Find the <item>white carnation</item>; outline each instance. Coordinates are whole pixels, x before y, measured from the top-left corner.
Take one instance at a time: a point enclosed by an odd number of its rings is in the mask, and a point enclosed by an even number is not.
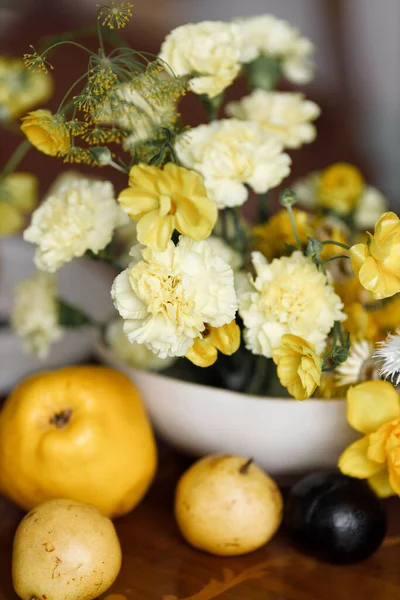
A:
[[[226,110],[228,115],[239,119],[258,122],[266,131],[275,135],[281,140],[285,147],[292,148],[299,148],[302,144],[312,142],[316,136],[316,128],[311,122],[319,116],[320,110],[317,104],[304,98],[303,94],[287,92],[272,92],[258,89],[238,102],[228,103]]]
[[[381,215],[383,213],[387,210],[388,204],[388,200],[377,188],[367,185],[360,199],[354,215],[354,219],[356,227],[361,230],[366,230],[374,227],[376,222]]]
[[[163,359],[157,356],[152,352],[143,344],[131,343],[126,336],[124,332],[124,320],[117,318],[106,326],[105,339],[113,354],[125,363],[133,368],[151,370],[162,370],[167,368],[173,364],[175,358],[167,358]]]
[[[325,346],[327,337],[335,322],[344,320],[343,303],[323,274],[308,257],[297,251],[290,256],[275,259],[269,264],[260,252],[252,253],[252,260],[256,275],[254,279],[249,278],[250,287],[239,286],[239,313],[244,321],[245,329],[244,336],[246,347],[254,353],[270,357],[275,349],[279,348],[281,337],[288,333],[299,336],[315,345],[317,353],[321,353]]]
[[[87,179],[72,179],[62,186],[58,188],[55,194],[48,196],[33,214],[31,223],[24,233],[24,239],[37,245],[35,257],[35,264],[40,270],[54,272],[65,263],[69,262],[75,257],[83,256],[87,250],[97,253],[101,250],[111,241],[114,228],[121,223],[121,210],[116,202],[113,187],[110,182]]]
[[[241,63],[253,60],[257,53],[256,47],[248,42],[244,46],[241,28],[235,24],[216,21],[206,21],[201,23],[183,25],[173,30],[166,38],[161,47],[160,58],[167,63],[175,75],[186,76],[192,76],[191,82],[192,90],[197,94],[205,94],[212,98],[223,92],[233,81],[240,71]]]
[[[315,171],[293,183],[292,188],[296,195],[299,204],[311,210],[316,209],[319,203],[319,189],[321,178],[321,172]]]
[[[124,329],[129,341],[147,345],[148,349],[162,358],[169,356],[184,356],[204,329],[206,323],[216,328],[229,323],[235,318],[237,306],[232,269],[222,258],[214,253],[207,241],[197,242],[181,236],[177,247],[170,241],[165,252],[157,252],[147,248],[141,248],[141,260],[135,261],[114,280],[111,293],[116,308],[125,322]]]
[[[314,45],[310,40],[302,36],[297,28],[285,21],[270,15],[253,17],[235,20],[241,29],[249,48],[257,47],[258,55],[262,54],[271,57],[280,59],[283,73],[288,80],[297,84],[303,84],[313,80],[314,66],[312,58],[314,50]]]
[[[176,144],[176,151],[183,165],[198,172],[203,176],[208,195],[215,200],[219,208],[229,207],[242,205],[248,197],[247,183],[256,193],[265,193],[270,189],[279,185],[290,172],[291,159],[283,150],[283,145],[276,137],[269,134],[258,123],[233,119],[226,119],[195,127],[190,132],[179,135]]]
[[[56,293],[56,282],[53,276],[46,273],[39,272],[30,278],[21,282],[17,287],[11,317],[12,328],[23,340],[25,349],[30,353],[37,355],[41,358],[45,358],[48,354],[49,347],[51,343],[61,338],[63,329],[59,326],[58,319],[59,314]]]
[[[206,240],[211,247],[214,253],[222,258],[226,262],[229,264],[234,272],[238,271],[242,267],[243,263],[243,256],[231,246],[221,238],[216,236],[217,235],[212,235]]]

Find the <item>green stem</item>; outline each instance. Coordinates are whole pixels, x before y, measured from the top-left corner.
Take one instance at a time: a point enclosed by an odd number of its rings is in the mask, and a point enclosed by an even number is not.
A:
[[[286,208],[287,208],[289,215],[291,223],[292,228],[296,242],[297,246],[300,251],[302,251],[302,246],[297,230],[294,215],[293,210],[291,206],[287,206]]]
[[[12,155],[4,167],[0,175],[0,181],[4,179],[8,175],[13,172],[20,163],[25,156],[28,151],[31,147],[31,143],[26,139],[21,142]]]
[[[238,207],[233,207],[235,208],[227,209],[231,213],[236,233],[234,242],[236,246],[238,252],[243,255],[245,252],[247,243],[246,242],[246,235],[243,229],[242,224],[240,218],[240,212]]]
[[[50,51],[59,46],[67,44],[75,46],[83,50],[92,56],[96,57],[96,54],[91,51],[87,48],[81,44],[71,41],[67,40],[65,41],[61,41],[54,44],[44,50],[41,55],[42,58]]]
[[[64,103],[68,97],[69,95],[75,87],[79,83],[85,78],[87,77],[87,73],[85,73],[79,77],[68,90],[61,101],[61,102],[57,110],[57,113],[59,113]],[[66,112],[65,110],[64,113]]]
[[[347,250],[350,250],[350,246],[347,245],[343,243],[331,240],[325,240],[327,241],[322,241],[321,244],[326,245],[330,244],[331,245],[335,245],[343,248]]]
[[[267,366],[265,357],[261,355],[257,355],[256,357],[254,373],[249,385],[245,393],[252,395],[256,395],[260,394],[264,384],[265,380],[266,370]]]
[[[337,259],[349,259],[351,258],[347,255],[337,255],[332,257],[331,257],[323,261],[323,264],[325,264],[329,262],[333,261]]]
[[[267,193],[261,194],[258,196],[259,204],[259,220],[260,224],[265,223],[267,220],[269,216],[269,192],[265,192]]]
[[[102,57],[106,56],[105,55],[105,50],[104,45],[101,28],[100,17],[100,13],[102,10],[102,8],[99,8],[97,12],[96,19],[96,27],[98,38],[99,43]]]
[[[126,174],[129,170],[130,169],[125,169],[121,166],[116,163],[112,160],[111,161],[107,163],[107,164],[111,166],[115,169]]]

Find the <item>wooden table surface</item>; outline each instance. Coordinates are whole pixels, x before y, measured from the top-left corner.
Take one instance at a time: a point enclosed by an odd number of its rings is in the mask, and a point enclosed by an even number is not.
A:
[[[123,566],[117,581],[104,597],[105,600],[208,600],[213,598],[251,600],[394,600],[400,597],[400,536],[400,499],[392,499],[386,503],[389,519],[388,537],[379,551],[364,563],[345,567],[331,566],[300,554],[292,549],[282,530],[267,546],[256,552],[245,556],[232,558],[217,558],[194,550],[182,540],[175,524],[172,511],[174,487],[180,474],[190,463],[164,444],[161,449],[160,464],[157,477],[146,499],[129,515],[116,521],[116,525],[123,549]],[[11,582],[11,556],[12,538],[22,513],[5,500],[0,500],[0,600],[16,599]]]

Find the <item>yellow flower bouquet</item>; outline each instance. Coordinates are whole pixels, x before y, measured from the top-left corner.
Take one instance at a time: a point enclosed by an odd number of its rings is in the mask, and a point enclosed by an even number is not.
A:
[[[82,75],[68,88],[55,114],[43,107],[21,116],[21,129],[29,146],[61,161],[105,169],[92,176],[66,171],[36,210],[22,236],[36,247],[35,263],[39,273],[18,289],[12,319],[13,329],[23,337],[28,349],[45,357],[51,342],[62,335],[63,328],[91,323],[99,327],[106,345],[122,361],[137,368],[179,373],[184,378],[261,396],[290,394],[297,399],[344,397],[349,389],[349,406],[353,406],[358,385],[380,385],[369,380],[395,376],[400,369],[400,345],[394,332],[399,325],[400,259],[400,222],[379,190],[367,184],[357,166],[337,162],[284,188],[293,160],[287,153],[315,140],[319,106],[300,93],[278,90],[282,77],[294,84],[305,84],[313,78],[313,44],[287,23],[268,15],[229,22],[205,22],[180,26],[167,35],[156,57],[129,47],[118,37],[109,38],[106,31],[123,28],[132,16],[132,5],[126,1],[97,7],[98,52],[94,52],[68,36],[39,53],[33,50],[23,56],[29,77],[39,77],[35,90],[45,100],[52,83],[46,83],[51,53],[69,43],[79,47],[86,60]],[[117,314],[113,323],[98,323],[57,296],[56,271],[79,256],[106,262],[117,270],[111,293]],[[2,200],[7,188],[17,184],[18,149],[0,179],[0,213],[8,211],[0,226],[13,231],[22,225],[17,210],[32,210],[31,191],[23,196],[26,202]],[[361,477],[380,477],[385,460],[384,450],[371,450],[378,441],[363,441],[355,448],[372,455],[362,463],[349,451],[341,463],[345,471]],[[188,93],[195,94],[206,110],[207,122],[188,128],[179,112],[179,100]],[[238,76],[247,79],[248,95],[225,104],[224,92]],[[126,184],[116,192],[107,177],[105,167],[123,172]],[[386,431],[386,415],[376,421],[377,434],[390,445],[397,425]],[[247,221],[242,211],[245,202],[257,202],[257,222]],[[31,108],[6,97],[0,105],[19,114]],[[279,194],[281,209],[276,215],[270,212],[272,194]],[[373,425],[356,425],[368,435]],[[278,44],[274,33],[284,32]],[[400,487],[392,475],[392,489]],[[395,458],[388,463],[393,474]]]

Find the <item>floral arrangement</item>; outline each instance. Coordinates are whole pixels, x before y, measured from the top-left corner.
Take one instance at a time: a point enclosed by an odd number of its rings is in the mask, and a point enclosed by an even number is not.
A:
[[[341,457],[341,470],[361,478],[371,478],[378,492],[400,491],[397,460],[398,395],[393,385],[378,379],[391,377],[397,386],[400,376],[399,310],[400,293],[400,222],[379,190],[367,184],[358,167],[345,163],[333,164],[294,183],[291,189],[278,189],[290,173],[292,151],[315,139],[319,107],[300,92],[278,91],[282,77],[294,84],[305,84],[313,78],[313,44],[289,24],[270,15],[226,22],[205,22],[180,26],[167,35],[157,57],[128,47],[113,30],[123,28],[132,16],[129,1],[97,8],[98,53],[66,37],[40,52],[33,49],[21,60],[0,59],[0,110],[3,122],[12,123],[34,105],[46,101],[52,91],[50,54],[67,43],[78,46],[87,60],[83,74],[68,89],[56,113],[43,108],[26,113],[20,127],[26,138],[3,170],[0,182],[0,230],[3,235],[18,231],[37,200],[35,177],[15,170],[30,146],[67,163],[113,168],[126,174],[126,188],[116,191],[102,174],[88,177],[68,169],[54,184],[33,214],[23,239],[35,245],[37,274],[18,288],[11,322],[29,350],[45,357],[51,342],[60,338],[65,327],[92,324],[100,327],[105,342],[120,359],[137,368],[166,369],[184,376],[259,395],[291,395],[296,399],[344,397],[348,391],[349,422],[367,436]],[[57,271],[66,263],[82,256],[112,264],[117,271],[111,292],[118,317],[111,323],[94,323],[92,318],[64,302],[57,293]],[[208,118],[206,123],[188,129],[179,113],[179,100],[188,93],[196,95]],[[250,93],[235,101],[224,104],[224,93],[237,77],[244,77]],[[241,209],[250,198],[258,205],[257,223],[246,220]],[[271,215],[272,194],[279,193],[281,211]]]

